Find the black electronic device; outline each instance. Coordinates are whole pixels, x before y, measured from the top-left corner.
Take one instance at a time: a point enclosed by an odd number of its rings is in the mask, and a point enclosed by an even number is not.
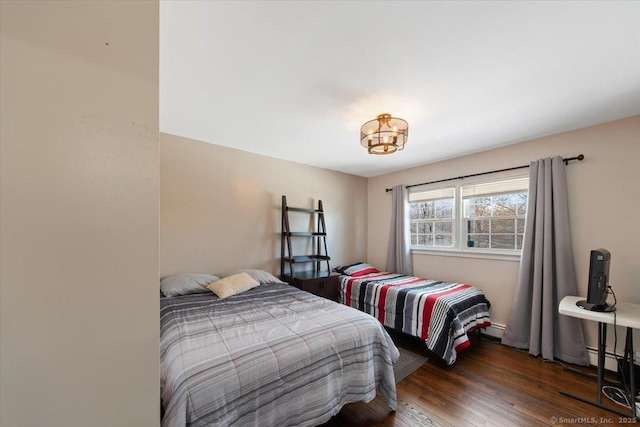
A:
[[[611,255],[609,251],[605,249],[597,249],[590,252],[590,261],[587,300],[578,301],[576,305],[588,310],[606,312],[615,311],[615,307],[611,306],[606,303],[609,291],[609,270]]]

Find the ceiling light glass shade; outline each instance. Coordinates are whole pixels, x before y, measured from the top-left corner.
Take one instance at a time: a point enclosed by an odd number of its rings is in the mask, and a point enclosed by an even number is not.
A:
[[[379,155],[390,154],[403,149],[408,139],[408,122],[402,119],[393,117],[388,113],[378,115],[377,119],[366,122],[361,128],[361,145],[368,149],[369,154],[375,154]]]

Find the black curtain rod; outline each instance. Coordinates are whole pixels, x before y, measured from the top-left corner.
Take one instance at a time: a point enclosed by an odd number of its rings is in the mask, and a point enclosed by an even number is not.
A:
[[[466,178],[479,176],[501,172],[527,168],[530,166],[528,165],[523,165],[514,167],[473,174],[450,178],[417,184],[415,184],[406,186],[407,188],[449,181],[462,179]],[[567,165],[571,161],[575,160],[582,161],[585,155],[581,154],[574,157],[567,158],[563,158],[563,162]],[[384,190],[389,193],[392,189],[388,188]]]

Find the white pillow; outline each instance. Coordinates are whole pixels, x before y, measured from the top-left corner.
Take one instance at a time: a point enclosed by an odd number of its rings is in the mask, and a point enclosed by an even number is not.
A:
[[[233,270],[219,276],[223,278],[233,275],[241,273],[245,273],[261,284],[266,283],[287,283],[280,280],[267,271],[256,269],[239,269]]]
[[[243,292],[261,285],[259,283],[247,274],[243,272],[223,278],[208,285],[207,288],[214,293],[221,299]]]
[[[186,295],[196,293],[207,293],[208,291],[206,287],[211,283],[219,280],[219,277],[209,274],[204,274],[185,273],[181,274],[173,275],[163,278],[160,282],[160,291],[166,296]]]

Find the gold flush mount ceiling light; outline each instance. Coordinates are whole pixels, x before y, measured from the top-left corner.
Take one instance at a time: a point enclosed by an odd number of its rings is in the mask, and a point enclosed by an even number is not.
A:
[[[408,123],[404,119],[392,117],[389,113],[379,114],[376,119],[366,122],[361,128],[361,145],[368,149],[369,154],[383,155],[390,154],[403,149],[408,139]]]

